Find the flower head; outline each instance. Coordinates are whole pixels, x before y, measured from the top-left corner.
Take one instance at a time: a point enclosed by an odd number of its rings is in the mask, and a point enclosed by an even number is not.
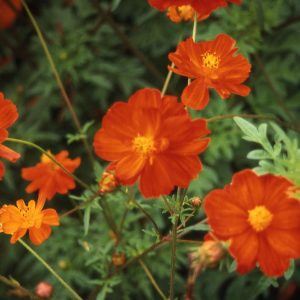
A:
[[[118,180],[115,175],[113,171],[106,170],[108,171],[104,171],[99,182],[99,188],[101,193],[109,193],[114,191],[117,187],[119,185]]]
[[[2,157],[12,162],[16,162],[15,161],[20,158],[20,154],[19,154],[7,147],[1,144],[8,138],[8,133],[7,128],[8,128],[13,125],[17,118],[18,118],[18,114],[16,106],[9,100],[5,99],[3,94],[1,92],[0,94],[0,157]],[[0,181],[3,177],[4,173],[4,166],[2,162],[0,160]]]
[[[52,209],[48,209],[42,210],[45,202],[45,197],[39,197],[37,203],[33,200],[29,201],[28,205],[26,205],[23,199],[17,200],[16,205],[4,205],[1,209],[0,216],[0,220],[1,228],[3,233],[12,235],[10,241],[13,245],[20,238],[22,238],[26,233],[29,229],[29,237],[33,244],[38,245],[48,239],[51,233],[51,226],[59,226],[59,218],[56,210]]]
[[[53,293],[53,286],[47,282],[45,281],[40,281],[35,288],[35,292],[37,296],[39,296],[41,298],[46,299],[50,298]]]
[[[230,3],[241,4],[241,0],[148,0],[149,4],[157,9],[161,11],[165,10],[170,7],[173,6],[192,5],[193,9],[197,11],[199,17],[202,18],[202,17],[210,15],[213,11],[219,8],[227,6],[229,2]]]
[[[26,191],[27,193],[31,193],[39,189],[39,193],[44,194],[47,199],[50,200],[53,198],[56,193],[62,194],[66,194],[70,189],[75,189],[75,183],[74,179],[63,170],[56,164],[47,156],[44,153],[41,158],[41,162],[35,166],[26,168],[22,168],[22,178],[26,180],[33,181],[27,186]],[[68,158],[69,153],[65,149],[58,154],[53,156],[55,160],[65,167],[69,172],[73,173],[78,166],[80,165],[81,159],[79,158],[72,159]],[[50,156],[52,154],[49,152]]]
[[[170,19],[172,21],[176,23],[178,23],[184,21],[193,21],[194,17],[195,11],[191,5],[183,5],[181,6],[170,6],[167,10],[167,15]],[[208,18],[208,15],[204,15],[202,16],[198,16],[198,21],[204,20],[204,19]]]
[[[176,97],[169,96],[161,97],[159,90],[146,88],[138,91],[131,96],[128,103],[118,102],[114,104],[103,118],[102,127],[96,134],[94,138],[94,148],[97,155],[102,158],[112,162],[118,179],[122,184],[131,185],[139,179],[141,193],[146,197],[154,197],[170,193],[175,186],[187,187],[190,181],[197,176],[201,169],[201,164],[198,155],[205,150],[209,142],[209,138],[204,138],[209,132],[204,119],[191,120],[182,103],[176,102]]]
[[[22,5],[20,0],[12,0],[8,1],[4,0],[0,0],[0,28],[7,28],[11,26],[14,22],[17,16],[17,14],[21,9]]]
[[[175,68],[168,67],[177,74],[194,79],[184,90],[182,94],[182,100],[185,105],[194,109],[204,109],[209,101],[209,88],[214,88],[223,100],[227,98],[232,94],[235,94],[243,96],[247,96],[250,92],[250,88],[242,84],[248,77],[250,72],[251,66],[247,60],[240,54],[234,55],[238,49],[235,46],[236,41],[226,34],[219,34],[215,40],[203,42],[195,43],[192,38],[189,38],[178,45],[176,52],[169,54],[169,59],[175,64]]]
[[[288,268],[290,263],[290,259],[295,259],[300,257],[300,205],[299,201],[288,196],[287,191],[293,184],[282,177],[268,174],[261,176],[256,175],[252,170],[245,170],[235,174],[231,184],[222,189],[218,189],[209,193],[204,200],[205,209],[208,219],[208,223],[211,227],[215,236],[220,239],[230,241],[229,251],[237,261],[237,271],[241,273],[245,273],[253,269],[258,263],[262,271],[268,276],[281,276]]]

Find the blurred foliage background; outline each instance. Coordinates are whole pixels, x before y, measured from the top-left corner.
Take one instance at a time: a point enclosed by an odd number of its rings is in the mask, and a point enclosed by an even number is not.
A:
[[[269,123],[267,132],[257,131],[257,138],[242,140],[244,134],[231,118],[210,123],[212,143],[203,156],[204,169],[197,180],[192,183],[188,191],[189,196],[203,196],[212,189],[228,183],[233,173],[244,168],[258,167],[260,172],[270,172],[287,176],[300,186],[299,118],[300,114],[299,66],[300,50],[300,0],[244,0],[242,6],[234,5],[215,11],[210,18],[198,24],[197,40],[213,39],[218,34],[224,32],[236,39],[241,53],[249,59],[252,65],[251,75],[247,83],[252,89],[250,96],[245,99],[236,96],[225,102],[212,92],[212,100],[206,110],[192,113],[194,117],[199,116],[209,118],[220,115],[254,114],[274,117],[278,119],[277,126]],[[115,100],[127,100],[131,93],[144,86],[161,88],[168,71],[168,53],[175,50],[177,43],[191,34],[192,23],[173,24],[165,15],[151,8],[145,0],[96,0],[28,1],[28,5],[40,25],[71,101],[82,124],[89,124],[87,131],[88,139],[91,145],[94,133],[100,127],[102,116]],[[125,253],[127,260],[141,252],[155,242],[152,226],[134,205],[128,203],[123,193],[117,192],[107,197],[115,222],[120,223],[124,210],[128,210],[124,228],[123,242],[116,247],[105,222],[97,199],[90,206],[71,216],[62,218],[60,227],[55,228],[51,238],[36,250],[86,299],[158,299],[158,295],[151,285],[139,263],[135,263],[115,276],[107,276],[113,268],[111,262],[113,253]],[[77,134],[34,29],[23,9],[12,27],[0,30],[0,90],[17,104],[19,119],[10,131],[10,136],[32,141],[55,153],[68,148],[72,157],[81,156],[83,161],[77,175],[91,184],[97,184],[106,163],[99,160],[96,169],[91,171],[81,142],[68,143],[68,136]],[[202,272],[195,285],[195,299],[225,300],[252,299],[299,299],[300,269],[296,270],[290,278],[277,281],[267,280],[257,270],[241,278],[234,271],[228,272],[224,263],[221,272],[218,268]],[[52,299],[68,299],[69,295],[39,262],[18,245],[10,246],[8,237],[0,235],[0,252],[1,259],[0,274],[13,277],[31,291],[39,281],[45,280],[54,285],[55,291]],[[37,151],[14,144],[9,144],[23,156],[16,164],[6,164],[6,176],[0,184],[1,203],[14,203],[18,198],[31,199],[32,195],[26,195],[25,190],[26,183],[21,180],[20,168],[36,164],[41,156]],[[170,250],[168,246],[164,246],[143,258],[163,290],[168,291]],[[183,300],[188,270],[188,254],[191,246],[179,243],[176,282],[176,294]],[[170,224],[167,213],[161,214],[163,206],[159,200],[143,200],[136,194],[136,199],[153,217],[165,235],[170,231]],[[62,213],[74,207],[68,196],[57,196],[48,204]],[[174,74],[168,92],[179,96],[187,80]],[[7,286],[0,284],[0,299],[16,299]],[[85,200],[87,195],[79,188],[72,192],[75,205]],[[196,230],[186,236],[201,241],[204,233]],[[251,123],[256,126],[269,121],[251,119]],[[197,222],[203,214],[200,209],[191,223]]]

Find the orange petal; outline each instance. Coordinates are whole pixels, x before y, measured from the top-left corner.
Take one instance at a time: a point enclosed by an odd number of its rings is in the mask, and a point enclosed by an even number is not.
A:
[[[192,81],[192,83],[187,86],[184,90],[182,94],[182,102],[187,106],[193,109],[201,110],[205,108],[207,105],[209,101],[209,96],[207,84],[205,83],[205,79],[203,76]]]
[[[12,162],[14,162],[20,158],[20,154],[5,146],[1,144],[0,145],[0,157],[2,157]]]
[[[150,88],[143,88],[145,89],[141,89],[136,92],[129,98],[128,103],[137,107],[146,108],[159,108],[161,105],[162,101],[161,97],[161,93],[158,89]]]
[[[254,268],[257,260],[258,246],[258,241],[256,233],[251,229],[250,229],[240,235],[234,236],[231,241],[229,250],[232,255],[237,261],[237,271],[242,274],[248,272]]]
[[[0,129],[5,129],[9,127],[15,122],[18,117],[17,109],[15,105],[9,100],[5,100],[4,97],[4,96],[1,92],[0,95]]]
[[[14,233],[11,238],[10,241],[11,244],[15,244],[19,238],[21,238],[26,234],[27,230],[28,229],[20,229]]]
[[[30,239],[34,245],[39,245],[47,239],[48,239],[52,231],[50,226],[49,225],[41,224],[43,225],[39,228],[37,228],[33,227],[29,229],[29,235]]]
[[[42,211],[43,215],[42,223],[54,226],[58,226],[60,224],[59,221],[59,217],[55,209],[46,209]]]
[[[2,177],[3,179],[5,169],[3,164],[0,160],[0,180],[2,180]]]
[[[270,246],[264,235],[260,235],[259,238],[259,244],[258,261],[261,269],[267,276],[274,277],[278,277],[283,275],[284,273],[288,268],[290,263],[290,259],[285,256],[282,256],[277,253],[274,249],[274,248]]]

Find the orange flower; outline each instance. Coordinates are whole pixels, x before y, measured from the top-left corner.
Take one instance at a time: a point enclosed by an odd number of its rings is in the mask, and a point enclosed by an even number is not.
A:
[[[56,193],[62,194],[66,194],[70,189],[75,189],[75,182],[73,178],[64,171],[47,156],[44,153],[41,157],[41,162],[36,165],[37,166],[26,168],[22,168],[22,178],[26,180],[33,181],[27,186],[26,191],[27,193],[31,193],[37,190],[42,194],[49,200],[53,198]],[[58,154],[53,157],[70,172],[73,173],[80,164],[81,160],[80,158],[76,158],[73,160],[68,158],[69,152],[65,150]]]
[[[21,9],[22,5],[20,0],[12,0],[8,1],[4,0],[0,0],[0,28],[7,28],[11,26],[14,22],[16,18],[17,14]]]
[[[231,93],[246,96],[250,93],[250,88],[242,84],[248,78],[251,66],[247,60],[240,54],[232,56],[238,50],[235,46],[236,41],[226,34],[219,34],[215,40],[196,43],[190,38],[180,43],[177,48],[176,52],[169,54],[169,59],[174,63],[177,68],[168,68],[176,73],[194,79],[192,83],[185,88],[182,95],[182,100],[185,105],[194,109],[204,109],[209,100],[209,95],[208,88],[214,88],[223,99],[228,98]]]
[[[138,91],[131,96],[128,103],[118,102],[113,105],[103,118],[102,127],[96,134],[94,138],[94,149],[98,156],[113,163],[117,178],[122,184],[131,185],[139,179],[141,193],[146,197],[155,197],[165,194],[169,194],[175,186],[187,187],[191,180],[197,176],[201,169],[201,163],[197,155],[205,150],[209,142],[209,138],[204,138],[209,132],[206,126],[206,121],[202,119],[192,120],[182,104],[176,101],[176,97],[166,96],[162,98],[159,90],[146,88]]]
[[[175,6],[190,5],[197,11],[199,17],[202,18],[202,17],[210,15],[212,12],[218,8],[224,7],[228,5],[228,3],[230,3],[241,4],[241,0],[148,0],[149,4],[161,11],[165,10],[171,6]]]
[[[191,5],[184,5],[180,6],[170,6],[167,11],[167,15],[170,19],[172,21],[176,23],[178,23],[184,21],[192,21],[194,18],[195,11],[192,7]],[[202,16],[198,16],[198,21],[204,20],[204,19],[208,18],[209,15],[204,15]]]
[[[208,219],[208,223],[211,227],[215,236],[220,239],[225,240],[230,240],[230,244],[229,251],[237,261],[237,271],[241,273],[245,273],[253,269],[258,263],[262,271],[268,276],[281,276],[288,268],[290,263],[290,259],[295,259],[300,257],[300,203],[295,199],[288,196],[287,191],[293,184],[282,177],[268,174],[261,176],[256,175],[252,170],[245,170],[235,174],[231,184],[222,189],[218,189],[209,193],[204,200],[205,209]]]
[[[19,154],[7,147],[1,144],[7,139],[8,135],[8,131],[6,129],[13,125],[17,118],[18,118],[18,114],[16,106],[9,100],[5,99],[3,94],[1,92],[0,95],[0,157],[2,157],[12,162],[14,162],[18,159],[20,158],[20,154]],[[4,166],[2,162],[0,162],[0,180],[1,180],[4,174]]]
[[[20,238],[22,238],[26,233],[29,229],[29,237],[33,244],[38,245],[48,239],[51,233],[51,226],[59,226],[59,218],[56,210],[52,209],[48,209],[42,210],[45,202],[45,197],[39,197],[37,203],[33,200],[29,201],[28,205],[26,205],[23,199],[17,200],[16,205],[4,205],[1,209],[0,218],[0,222],[3,233],[12,235],[10,241],[13,245]]]

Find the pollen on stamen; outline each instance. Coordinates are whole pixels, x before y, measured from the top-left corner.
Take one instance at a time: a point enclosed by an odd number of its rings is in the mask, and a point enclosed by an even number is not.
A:
[[[264,206],[257,206],[253,209],[248,211],[248,221],[255,231],[259,232],[265,230],[270,224],[273,218],[273,214]]]
[[[220,57],[214,52],[206,52],[200,56],[202,56],[202,62],[204,67],[212,69],[217,69],[219,67],[220,61]]]
[[[152,137],[140,136],[139,135],[133,139],[132,143],[134,150],[141,154],[145,154],[146,155],[152,153],[154,150],[155,152],[155,145],[154,141]]]

